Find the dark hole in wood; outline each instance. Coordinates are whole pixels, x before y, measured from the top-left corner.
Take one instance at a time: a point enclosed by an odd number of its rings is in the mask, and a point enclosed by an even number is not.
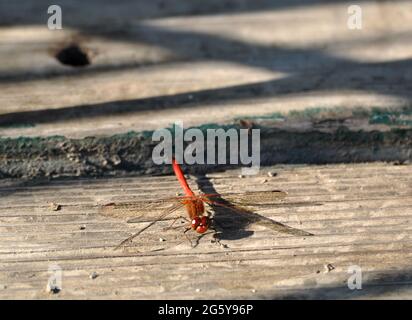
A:
[[[89,65],[91,62],[89,57],[87,53],[81,47],[76,44],[70,44],[70,45],[63,48],[59,50],[58,51],[55,56],[58,61],[63,64],[75,67],[83,67]]]

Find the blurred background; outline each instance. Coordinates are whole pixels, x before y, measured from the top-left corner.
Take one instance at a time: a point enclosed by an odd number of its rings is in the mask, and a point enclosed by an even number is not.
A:
[[[385,160],[392,161],[410,161],[412,112],[410,107],[412,75],[412,3],[408,1],[357,1],[361,14],[361,29],[350,28],[352,1],[283,0],[137,1],[60,0],[62,29],[48,29],[48,22],[53,13],[48,13],[49,1],[37,0],[8,1],[0,0],[0,121],[2,177],[14,177],[56,175],[83,175],[119,172],[151,172],[149,136],[141,133],[171,126],[175,121],[183,121],[185,127],[219,126],[258,127],[263,129],[262,163],[322,163]]]

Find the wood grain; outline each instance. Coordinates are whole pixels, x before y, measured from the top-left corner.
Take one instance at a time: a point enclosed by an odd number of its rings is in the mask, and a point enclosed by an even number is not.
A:
[[[372,164],[313,166],[278,166],[262,169],[259,175],[240,179],[238,170],[191,178],[189,182],[195,190],[212,188],[221,193],[277,189],[288,191],[288,197],[281,203],[259,207],[259,214],[290,226],[314,233],[313,237],[297,237],[277,233],[253,224],[245,230],[237,220],[235,214],[215,218],[226,224],[219,237],[222,245],[213,242],[212,233],[203,237],[196,248],[192,248],[182,233],[183,228],[163,230],[172,223],[172,217],[160,221],[143,233],[125,250],[112,250],[123,239],[156,218],[155,212],[147,212],[147,219],[134,223],[103,217],[97,213],[97,204],[106,201],[125,201],[173,196],[180,190],[174,176],[89,179],[44,182],[25,184],[3,180],[0,187],[0,298],[7,299],[25,298],[66,299],[121,299],[266,298],[409,298],[411,293],[410,263],[412,258],[412,241],[410,221],[412,213],[412,165]],[[62,271],[61,291],[56,294],[45,292],[51,274],[48,269],[52,265],[58,265]],[[356,264],[362,268],[363,290],[348,290],[348,267]],[[48,203],[61,204],[61,210],[53,211]],[[268,171],[278,173],[270,178]],[[95,271],[96,279],[90,276]]]

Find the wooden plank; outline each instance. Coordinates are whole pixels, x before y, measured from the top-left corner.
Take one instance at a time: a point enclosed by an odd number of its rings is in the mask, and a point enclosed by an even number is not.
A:
[[[217,221],[233,224],[232,228],[221,230],[221,245],[212,242],[213,238],[210,234],[201,239],[197,248],[192,248],[180,229],[163,230],[172,222],[172,217],[160,221],[137,238],[130,247],[116,251],[112,249],[124,238],[144,226],[148,222],[130,223],[101,216],[97,213],[97,204],[103,201],[125,201],[175,195],[179,188],[173,176],[59,180],[34,184],[24,184],[11,180],[2,180],[0,187],[0,299],[29,298],[64,299],[115,298],[166,299],[245,298],[411,298],[410,264],[412,257],[412,243],[410,221],[412,213],[412,166],[379,163],[349,165],[297,166],[286,165],[263,168],[257,176],[239,178],[237,170],[208,174],[202,177],[191,177],[189,182],[194,189],[206,191],[212,187],[219,192],[280,189],[289,192],[283,204],[260,207],[260,214],[285,224],[314,233],[313,237],[296,237],[276,233],[254,224],[244,230],[235,216],[216,216]],[[56,294],[46,292],[46,285],[52,274],[49,270],[50,265],[58,265],[62,271],[62,290]],[[349,276],[348,269],[353,264],[362,268],[363,283],[362,290],[348,290],[347,283]],[[49,202],[61,204],[61,211],[51,211]],[[155,218],[154,212],[147,212],[147,222]],[[269,177],[268,172],[278,173]]]
[[[21,10],[24,5],[16,5],[10,1],[1,3],[0,20],[4,24],[0,29],[0,125],[0,135],[10,137],[60,135],[77,138],[93,135],[106,135],[133,130],[140,131],[166,127],[177,120],[184,121],[186,126],[200,125],[206,121],[220,123],[230,121],[235,117],[253,116],[316,107],[334,108],[375,107],[402,107],[410,105],[410,75],[407,71],[410,65],[411,4],[405,1],[377,2],[361,1],[363,12],[363,29],[359,32],[347,29],[347,8],[351,3],[340,1],[328,4],[322,1],[266,1],[256,4],[235,1],[228,7],[218,1],[212,4],[183,2],[171,6],[161,1],[131,4],[108,2],[95,10],[96,2],[80,3],[62,1],[64,30],[52,32],[45,27],[48,1],[23,1],[31,10]],[[62,65],[53,57],[57,49],[73,42],[91,52],[91,65],[80,69]]]

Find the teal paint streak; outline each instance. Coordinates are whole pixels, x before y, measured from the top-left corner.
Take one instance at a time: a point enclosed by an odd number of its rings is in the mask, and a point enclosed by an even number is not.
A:
[[[334,109],[322,107],[308,108],[304,110],[293,110],[286,114],[282,114],[278,112],[257,116],[241,116],[234,118],[232,123],[223,125],[215,123],[209,123],[191,127],[185,128],[184,131],[191,129],[200,129],[205,136],[208,129],[224,129],[222,130],[234,129],[238,130],[243,128],[238,121],[243,120],[249,120],[253,122],[258,120],[279,121],[283,121],[289,118],[298,119],[313,120],[318,119],[326,115],[330,118],[337,118],[347,116],[350,114],[355,118],[368,118],[370,124],[383,124],[392,127],[401,126],[412,127],[412,106],[397,110],[377,108],[367,109],[362,107],[349,109],[339,107]],[[47,137],[20,137],[16,138],[0,137],[0,150],[2,143],[12,142],[17,148],[21,149],[35,146],[39,147],[45,144],[49,143],[67,141],[76,141],[76,139],[70,139],[63,136],[56,135]],[[129,131],[125,133],[116,134],[108,137],[87,137],[83,139],[77,139],[82,141],[93,140],[99,140],[109,144],[113,141],[121,139],[122,140],[134,139],[139,138],[143,140],[151,139],[152,135],[154,131],[147,130],[145,131]],[[174,138],[174,124],[169,127],[164,129],[170,130]],[[257,123],[253,123],[254,128],[266,129]]]
[[[405,107],[400,110],[376,108],[369,109],[360,107],[349,109],[342,107],[332,108],[316,107],[314,108],[308,108],[304,110],[290,110],[287,114],[273,113],[260,116],[248,116],[235,118],[235,120],[274,120],[299,119],[311,120],[318,119],[326,115],[330,118],[343,118],[349,115],[355,118],[368,118],[370,124],[383,124],[391,127],[396,126],[405,126],[412,127],[412,107]]]
[[[408,108],[404,108],[402,111],[398,111],[383,109],[373,108],[369,120],[369,124],[384,124],[390,126],[408,126],[412,127],[412,109]]]

